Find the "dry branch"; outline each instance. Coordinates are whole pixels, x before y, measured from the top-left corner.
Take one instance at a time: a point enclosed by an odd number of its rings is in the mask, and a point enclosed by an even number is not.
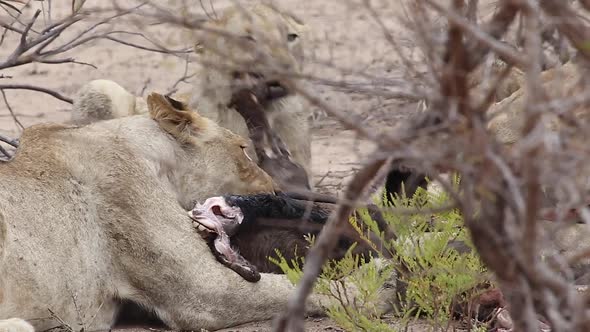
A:
[[[120,11],[99,21],[76,35],[60,43],[56,41],[69,27],[86,18],[85,14],[76,12],[70,16],[48,26],[33,36],[30,35],[31,30],[42,10],[37,10],[25,28],[21,30],[3,22],[0,25],[6,29],[20,34],[20,42],[8,59],[0,63],[0,70],[35,62],[52,64],[67,63],[87,64],[77,61],[71,57],[57,57],[67,52],[93,41],[102,39],[116,42],[128,46],[144,50],[169,54],[180,54],[190,52],[186,49],[180,50],[171,50],[166,48],[138,32],[116,31],[109,31],[100,33],[96,32],[97,28],[107,24],[120,17],[133,13],[143,5],[139,5],[130,9]],[[117,34],[125,34],[138,36],[147,41],[152,46],[147,46],[129,42],[113,36]]]
[[[438,78],[437,85],[424,88],[435,92],[427,96],[428,113],[441,115],[440,123],[417,127],[414,132],[376,134],[367,130],[350,114],[326,105],[312,94],[299,91],[312,102],[338,118],[345,127],[378,144],[377,159],[394,158],[420,165],[432,172],[444,170],[461,174],[460,192],[450,192],[461,212],[482,260],[493,273],[509,304],[508,308],[517,331],[540,331],[539,316],[556,331],[590,331],[589,300],[577,293],[572,282],[572,257],[587,257],[587,249],[568,256],[569,260],[558,253],[541,258],[539,252],[554,241],[539,221],[541,213],[547,213],[547,204],[559,204],[565,212],[588,204],[587,195],[576,190],[589,188],[576,184],[590,157],[590,149],[586,148],[588,123],[573,116],[574,110],[588,110],[587,89],[577,89],[575,94],[560,96],[546,86],[541,72],[544,62],[542,45],[546,40],[558,52],[557,42],[553,38],[554,33],[564,36],[587,58],[590,27],[577,15],[568,2],[548,0],[532,1],[499,1],[497,11],[488,22],[478,26],[473,13],[476,1],[471,1],[467,8],[463,0],[452,0],[449,9],[434,0],[422,0],[416,6],[414,24],[430,24],[420,4],[425,3],[448,20],[445,52],[441,55],[426,49],[428,67]],[[525,83],[520,89],[522,103],[516,104],[514,112],[521,111],[525,115],[521,141],[510,147],[502,146],[488,130],[486,115],[494,93],[501,81],[510,77],[512,66],[522,69]],[[338,221],[344,220],[346,214],[334,215],[306,259],[303,278],[286,312],[277,323],[276,330],[302,331],[305,299],[310,292],[334,236],[338,234]],[[468,84],[468,78],[488,55],[499,57],[509,65],[499,74],[480,104],[474,106],[470,100],[477,88]],[[501,40],[519,14],[523,22],[524,49]],[[549,113],[558,117],[564,131],[556,132],[558,148],[552,148],[548,143],[546,126],[543,117]],[[346,193],[348,201],[361,195],[359,188],[371,180],[372,172],[365,169],[353,179]],[[368,2],[364,2],[382,29],[390,45],[399,45]],[[543,202],[544,190],[554,194],[551,203]],[[433,29],[428,26],[417,26],[415,30],[422,34]],[[345,214],[348,210],[344,205],[338,211]],[[549,23],[545,24],[544,17],[550,17]],[[357,193],[350,193],[355,185]],[[585,208],[578,215],[588,213]],[[580,64],[580,72],[586,68]]]
[[[55,64],[69,63],[85,65],[97,68],[92,64],[77,60],[73,57],[66,54],[84,45],[88,45],[97,40],[106,40],[142,50],[178,56],[192,52],[189,48],[177,50],[169,49],[149,38],[140,32],[100,29],[118,19],[134,13],[141,8],[144,4],[126,9],[120,9],[90,25],[78,33],[72,36],[65,37],[67,31],[74,25],[89,18],[89,14],[81,10],[84,1],[72,1],[72,14],[56,21],[52,21],[50,12],[44,13],[48,18],[44,27],[37,31],[33,27],[37,25],[38,18],[42,14],[42,10],[36,10],[27,23],[22,22],[22,11],[17,8],[10,8],[17,11],[12,23],[0,21],[0,27],[5,28],[0,41],[1,46],[7,33],[15,33],[19,35],[18,41],[10,55],[4,59],[0,59],[0,71],[10,68],[36,63]],[[72,98],[50,88],[35,86],[27,84],[0,84],[0,91],[15,89],[36,91],[47,94],[61,101],[72,104]],[[146,43],[137,43],[126,40],[122,37],[134,37],[139,38]],[[14,114],[5,97],[4,98],[5,103],[12,116]],[[0,74],[0,78],[13,78],[13,76]],[[23,27],[14,25],[19,22]],[[15,116],[15,122],[20,123]]]
[[[590,55],[590,49],[588,46],[588,42],[590,39],[590,29],[571,7],[568,1],[550,0],[540,0],[539,4],[548,17],[552,18],[556,27],[563,35],[567,37],[575,48],[582,54],[588,58]],[[586,0],[581,3],[586,5]]]
[[[555,330],[584,331],[588,329],[588,318],[582,307],[581,300],[567,280],[554,271],[549,263],[539,260],[539,251],[541,230],[538,223],[538,213],[541,209],[540,200],[544,174],[551,171],[538,160],[548,160],[552,163],[558,163],[544,148],[544,141],[532,139],[541,123],[540,113],[534,110],[534,104],[545,101],[546,96],[540,83],[541,59],[541,40],[540,13],[533,1],[522,1],[517,9],[525,15],[526,82],[525,121],[522,134],[530,140],[527,145],[518,146],[518,152],[508,155],[506,149],[502,149],[489,139],[478,122],[480,118],[476,112],[458,112],[474,125],[460,134],[470,137],[468,147],[462,150],[464,162],[473,164],[472,170],[468,174],[463,166],[456,170],[463,174],[462,183],[463,196],[459,203],[464,216],[466,225],[471,231],[474,243],[484,262],[496,275],[510,305],[509,309],[515,325],[515,331],[539,331],[537,315],[544,317]],[[452,97],[453,93],[444,92],[450,86],[463,86],[463,77],[455,72],[469,72],[469,68],[456,68],[451,68],[443,83],[443,94]],[[570,20],[567,15],[559,18],[560,22],[569,22],[564,25],[557,24],[559,29],[568,28]],[[449,63],[453,64],[453,56],[463,43],[453,45]],[[573,40],[586,32],[578,30],[576,36],[570,36],[564,31],[565,35]],[[452,39],[455,20],[450,18],[450,35]],[[477,57],[477,53],[467,52],[468,57]],[[436,105],[447,110],[451,105]],[[470,105],[459,101],[458,105]],[[567,6],[560,2],[561,9]],[[477,205],[479,213],[475,215]],[[469,60],[462,63],[473,63]]]
[[[17,89],[18,90],[28,90],[40,92],[47,94],[57,99],[67,103],[72,104],[73,100],[69,97],[67,97],[56,91],[46,88],[24,84],[0,84],[0,91],[5,90]]]
[[[511,1],[500,1],[498,11],[490,21],[483,28],[479,28],[466,18],[460,16],[459,12],[446,9],[434,0],[426,0],[430,6],[431,6],[449,19],[449,23],[459,26],[463,32],[471,37],[470,43],[466,46],[470,55],[466,68],[471,71],[481,64],[490,50],[494,52],[504,61],[516,67],[523,68],[527,62],[525,58],[516,52],[514,48],[507,44],[499,40],[507,31],[516,16],[518,12],[518,7]]]
[[[0,93],[2,96],[4,102],[9,111],[9,112],[12,117],[14,121],[18,126],[21,130],[25,128],[24,127],[20,121],[19,121],[10,105],[5,93],[3,89],[0,89]]]
[[[0,134],[0,142],[6,143],[14,148],[18,148],[18,141],[5,136]],[[10,160],[13,156],[10,152],[0,145],[0,161],[3,160]]]
[[[305,258],[304,273],[302,278],[298,284],[295,293],[291,298],[287,309],[283,315],[275,322],[274,331],[283,331],[300,332],[304,331],[303,320],[305,305],[305,301],[311,292],[323,265],[337,244],[338,238],[342,232],[354,208],[354,205],[344,204],[339,204],[336,209],[331,215],[326,225],[322,230],[316,241]],[[357,202],[361,199],[367,188],[382,166],[386,163],[386,159],[374,159],[356,174],[347,187],[344,197],[346,201]]]
[[[12,156],[8,151],[1,146],[0,147],[0,154],[2,154],[2,156],[0,156],[0,161],[7,160],[8,160],[13,157]]]
[[[10,145],[17,149],[18,146],[18,141],[5,136],[0,134],[0,141]]]

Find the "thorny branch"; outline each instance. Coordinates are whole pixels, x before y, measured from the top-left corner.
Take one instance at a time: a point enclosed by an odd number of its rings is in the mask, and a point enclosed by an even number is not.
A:
[[[303,277],[297,286],[295,295],[290,299],[287,310],[279,320],[275,324],[274,330],[281,331],[303,331],[303,320],[300,318],[304,316],[305,301],[311,292],[316,280],[320,273],[322,267],[330,253],[334,250],[338,239],[354,208],[354,205],[339,204],[336,209],[331,215],[326,225],[322,230],[316,241],[306,257]],[[379,170],[385,163],[386,159],[374,159],[358,172],[348,185],[344,196],[347,201],[354,202],[358,202],[362,197],[366,190],[368,185],[377,174]]]
[[[483,261],[496,276],[498,284],[508,300],[515,331],[540,331],[539,316],[556,331],[586,331],[590,329],[589,298],[576,292],[572,279],[574,274],[573,265],[590,256],[588,248],[578,245],[566,259],[558,253],[547,253],[543,260],[539,255],[554,238],[552,232],[565,227],[564,214],[557,212],[552,231],[547,231],[538,219],[549,210],[542,196],[551,195],[551,203],[566,207],[567,216],[575,206],[580,210],[579,217],[584,218],[587,195],[575,191],[581,189],[580,176],[588,176],[582,169],[590,156],[590,150],[582,147],[587,138],[588,124],[572,114],[581,110],[586,112],[590,104],[584,97],[586,89],[568,90],[565,96],[545,89],[542,42],[556,43],[546,31],[555,28],[555,33],[565,36],[581,57],[578,66],[582,78],[588,72],[584,64],[590,59],[587,43],[590,38],[590,28],[568,2],[553,0],[527,1],[499,1],[497,10],[490,20],[478,25],[474,12],[478,1],[470,1],[466,9],[463,0],[453,0],[448,8],[435,0],[417,1],[448,19],[444,51],[438,55],[432,48],[424,52],[440,57],[425,60],[433,62],[425,65],[438,73],[438,86],[426,87],[439,92],[427,97],[428,112],[442,117],[437,125],[418,126],[415,133],[403,133],[376,135],[369,133],[349,114],[322,103],[314,103],[338,118],[347,128],[357,131],[378,145],[378,156],[398,158],[421,164],[430,171],[445,170],[459,173],[461,177],[461,191],[452,195],[461,211],[474,243]],[[486,114],[492,103],[493,91],[507,79],[514,79],[513,66],[524,72],[520,89],[522,104],[517,104],[524,117],[520,141],[509,147],[501,145],[489,131]],[[303,331],[304,304],[330,247],[332,237],[338,234],[338,222],[345,214],[334,215],[306,259],[303,278],[289,304],[288,308],[275,327],[276,331]],[[490,54],[507,63],[480,104],[474,106],[471,99],[478,86],[468,85],[468,79]],[[347,198],[359,198],[362,187],[376,175],[365,168],[353,179],[346,192]],[[503,40],[511,25],[519,15],[523,20],[524,49]],[[543,115],[551,113],[565,120],[559,132],[545,134]],[[548,144],[547,135],[558,135],[558,149]],[[545,26],[540,17],[549,17],[550,28]],[[590,11],[589,1],[580,1],[583,7]],[[416,29],[419,34],[430,29],[423,26]],[[424,13],[417,11],[409,15],[425,17]],[[345,206],[338,209],[339,213],[349,212]],[[423,18],[412,22],[428,24]],[[317,102],[311,94],[305,97]],[[385,31],[386,38],[395,39]]]
[[[9,112],[12,117],[14,121],[18,126],[21,130],[25,128],[24,127],[20,121],[19,121],[10,105],[5,93],[3,89],[0,88],[0,93],[2,96],[4,102],[9,111]]]
[[[55,64],[58,63],[81,63],[70,57],[57,58],[57,56],[95,40],[104,39],[116,42],[124,45],[154,52],[160,52],[168,54],[180,54],[190,52],[186,49],[182,50],[170,50],[156,43],[138,32],[116,31],[110,31],[99,33],[94,33],[98,28],[107,24],[117,18],[133,13],[141,7],[141,5],[129,9],[120,11],[99,21],[88,28],[70,38],[60,43],[56,41],[69,27],[86,18],[85,12],[77,12],[53,24],[46,27],[34,36],[30,36],[31,30],[42,10],[37,10],[30,21],[23,30],[0,21],[0,25],[6,29],[20,34],[20,42],[10,56],[4,61],[0,63],[0,70],[18,66],[34,62]],[[127,34],[139,36],[153,46],[148,46],[132,43],[113,36],[115,34]]]
[[[6,143],[7,144],[14,148],[18,148],[18,141],[2,135],[0,133],[0,142]],[[0,161],[4,160],[8,160],[12,158],[12,154],[1,145],[0,146]]]

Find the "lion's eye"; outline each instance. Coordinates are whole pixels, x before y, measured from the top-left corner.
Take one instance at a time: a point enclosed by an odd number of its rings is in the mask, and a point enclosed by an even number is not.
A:
[[[247,40],[250,41],[255,42],[256,40],[253,36],[249,35],[245,35],[247,36],[243,36],[242,38]]]
[[[292,42],[296,40],[299,36],[298,34],[294,33],[289,33],[287,36],[287,40],[290,42]]]

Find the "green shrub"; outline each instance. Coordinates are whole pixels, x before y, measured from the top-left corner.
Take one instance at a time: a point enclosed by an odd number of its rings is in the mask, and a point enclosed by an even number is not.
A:
[[[336,300],[337,305],[328,308],[328,316],[343,328],[350,331],[390,331],[394,328],[381,319],[375,306],[377,295],[380,290],[393,284],[400,290],[404,286],[406,292],[398,292],[397,297],[391,299],[402,327],[420,317],[435,331],[443,331],[451,327],[452,305],[457,301],[468,301],[474,294],[476,286],[486,281],[486,270],[474,250],[461,254],[455,248],[449,248],[450,242],[461,241],[471,249],[471,244],[467,230],[463,227],[461,215],[457,209],[442,209],[450,203],[447,193],[430,193],[420,188],[413,197],[394,197],[392,206],[387,205],[385,197],[375,197],[375,203],[381,207],[384,218],[397,235],[397,239],[386,242],[386,246],[394,258],[386,261],[351,254],[352,247],[347,253],[344,259],[326,264],[314,290],[317,293],[327,295]],[[295,268],[290,268],[284,258],[279,254],[279,260],[272,260],[284,271],[291,282],[296,284],[302,276],[301,267],[294,264]],[[359,215],[362,222],[385,241],[375,221],[370,218],[367,209],[359,209]],[[359,226],[359,221],[352,217],[349,221],[366,240]],[[349,289],[354,289],[356,296],[351,296]],[[407,213],[395,213],[403,209]],[[313,244],[313,238],[308,239]]]

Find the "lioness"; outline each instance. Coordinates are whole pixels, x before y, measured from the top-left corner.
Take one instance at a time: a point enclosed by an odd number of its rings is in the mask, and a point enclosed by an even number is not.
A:
[[[273,193],[272,179],[244,154],[245,140],[194,112],[187,111],[181,104],[152,93],[147,99],[149,114],[104,121],[81,127],[47,124],[30,127],[23,132],[20,148],[12,161],[0,165],[0,319],[19,317],[26,319],[38,330],[45,330],[66,323],[74,330],[109,330],[119,307],[119,300],[131,300],[153,311],[171,328],[184,330],[217,329],[251,321],[268,319],[285,306],[293,286],[282,275],[263,275],[258,283],[249,283],[216,261],[206,244],[194,230],[187,212],[193,201],[225,193]],[[18,320],[0,320],[0,328],[10,330],[27,325]],[[319,298],[313,297],[308,306],[310,312],[320,312]]]
[[[197,105],[203,115],[213,119],[223,126],[244,137],[248,137],[248,129],[244,120],[238,112],[230,105],[234,94],[242,89],[263,85],[277,91],[276,96],[264,107],[271,127],[281,138],[290,152],[294,161],[303,167],[311,178],[311,109],[305,105],[303,98],[285,85],[280,74],[275,74],[271,72],[298,74],[302,69],[304,53],[303,46],[308,28],[296,18],[278,11],[273,7],[262,4],[257,4],[246,11],[237,6],[226,9],[218,19],[207,22],[197,36],[199,42],[197,50],[201,67],[197,74],[198,81],[191,102],[191,106]],[[249,154],[254,155],[254,151],[250,149]]]

